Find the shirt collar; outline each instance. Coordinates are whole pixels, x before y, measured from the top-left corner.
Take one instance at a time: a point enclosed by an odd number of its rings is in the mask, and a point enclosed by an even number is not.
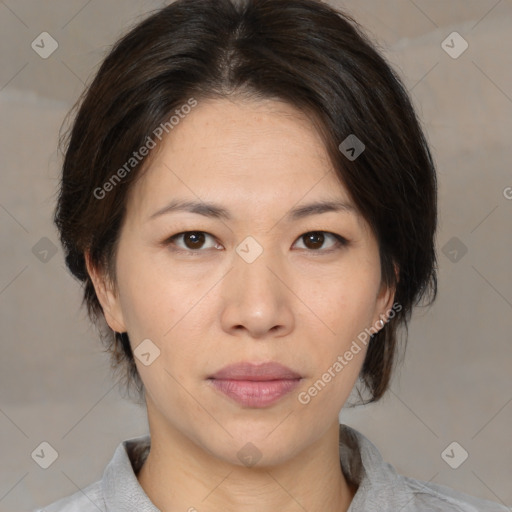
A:
[[[126,440],[119,444],[112,459],[105,469],[102,481],[103,494],[108,511],[123,512],[131,512],[135,510],[142,512],[160,512],[151,501],[140,485],[136,475],[149,452],[150,442],[150,435],[146,435]]]
[[[377,448],[362,434],[348,426],[341,424],[339,430],[339,445],[340,463],[346,478],[355,483],[359,487],[347,512],[368,511],[391,512],[406,506],[409,495],[405,483],[392,466],[384,462]],[[102,484],[103,494],[108,511],[125,512],[136,510],[143,512],[159,512],[139,484],[136,475],[150,450],[150,435],[145,435],[126,440],[119,444],[103,475]],[[383,490],[388,498],[384,507],[380,496]]]
[[[341,467],[346,477],[358,484],[358,489],[347,512],[395,512],[399,510],[404,510],[411,499],[411,494],[404,480],[396,471],[394,467],[384,461],[379,451],[373,443],[361,433],[350,427],[342,424],[339,431],[339,446]],[[383,494],[387,497],[384,503],[382,499]]]

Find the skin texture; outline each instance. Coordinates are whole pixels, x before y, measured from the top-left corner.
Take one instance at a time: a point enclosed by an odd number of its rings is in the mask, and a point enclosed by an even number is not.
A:
[[[146,493],[160,510],[257,511],[346,511],[357,488],[348,483],[340,468],[338,450],[338,414],[352,390],[364,360],[365,346],[307,405],[298,401],[298,394],[313,385],[351,345],[361,331],[374,325],[392,306],[394,292],[382,285],[377,241],[358,212],[328,212],[288,221],[285,215],[293,208],[322,199],[352,201],[331,166],[321,140],[311,123],[292,106],[272,100],[255,102],[238,100],[203,100],[162,142],[146,174],[132,188],[117,251],[115,288],[88,262],[88,269],[111,329],[128,332],[133,349],[148,337],[161,353],[148,367],[135,359],[145,388],[152,449],[138,477]],[[265,408],[244,407],[213,388],[208,377],[226,365],[243,361],[257,362],[278,361],[303,376],[298,388]],[[147,219],[175,198],[219,203],[231,212],[232,220],[210,218],[191,212],[175,212]],[[264,251],[250,264],[236,252],[237,246],[251,235]],[[245,466],[236,454],[250,441],[257,449],[261,460],[252,467]],[[303,235],[312,231],[335,233],[349,240],[348,246],[337,246],[336,239],[324,233],[324,241],[309,241]],[[186,231],[205,231],[203,244],[182,236],[166,246],[163,242],[171,236]]]

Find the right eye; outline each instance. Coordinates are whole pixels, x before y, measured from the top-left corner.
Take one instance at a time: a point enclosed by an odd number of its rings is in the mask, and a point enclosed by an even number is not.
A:
[[[202,231],[187,231],[178,233],[167,238],[162,244],[166,246],[171,246],[171,250],[175,252],[192,254],[193,253],[203,252],[205,241],[209,236],[214,241],[214,236]],[[220,248],[214,244],[205,248],[207,249],[218,249]],[[182,242],[182,245],[181,245],[177,242]]]

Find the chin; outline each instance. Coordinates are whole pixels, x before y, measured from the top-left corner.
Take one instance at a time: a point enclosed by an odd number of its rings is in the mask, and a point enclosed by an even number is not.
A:
[[[295,430],[290,424],[287,428],[275,421],[268,422],[262,421],[254,422],[254,420],[249,422],[242,422],[226,424],[226,428],[233,437],[224,432],[221,438],[214,439],[210,437],[205,440],[207,450],[213,455],[227,463],[241,466],[261,468],[267,466],[275,466],[283,463],[292,458],[308,445],[308,435],[299,425]]]

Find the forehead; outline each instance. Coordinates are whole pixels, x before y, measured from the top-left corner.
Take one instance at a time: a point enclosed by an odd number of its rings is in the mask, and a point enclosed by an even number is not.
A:
[[[348,193],[339,180],[332,166],[321,138],[304,113],[285,103],[271,100],[263,101],[234,101],[222,99],[201,102],[175,126],[159,145],[154,159],[132,190],[131,206],[141,214],[149,215],[170,201],[175,196],[191,200],[210,200],[237,208],[263,208],[290,207],[298,202],[306,202],[315,198],[350,201]]]

